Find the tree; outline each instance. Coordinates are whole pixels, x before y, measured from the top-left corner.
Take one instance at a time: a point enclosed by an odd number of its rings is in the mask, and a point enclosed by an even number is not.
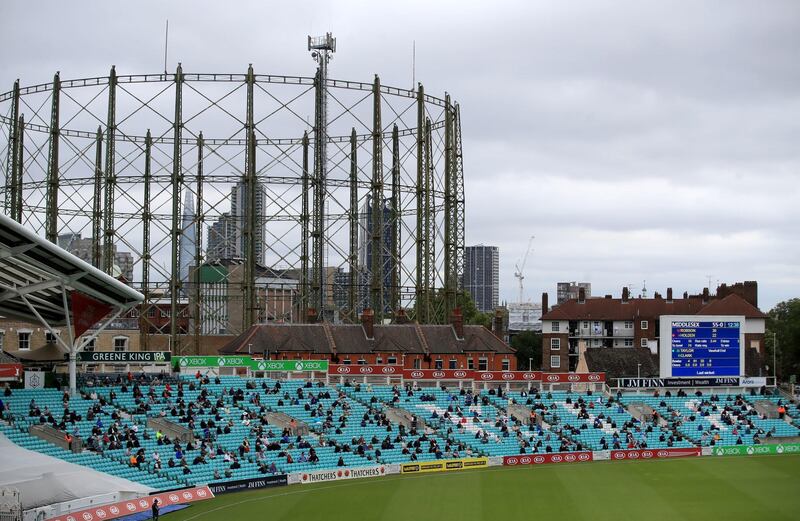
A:
[[[471,296],[468,292],[461,290],[456,295],[456,303],[461,309],[463,320],[465,325],[482,325],[491,330],[493,314],[480,312],[476,307],[475,303]],[[435,323],[446,324],[450,322],[449,310],[445,310],[445,297],[444,290],[439,287],[432,296],[431,302],[432,314],[430,323]]]
[[[523,331],[513,336],[510,343],[511,347],[516,349],[516,355],[518,363],[517,366],[519,370],[528,370],[532,358],[532,370],[539,370],[541,366],[542,352],[542,334],[531,331]]]
[[[800,375],[800,299],[795,298],[777,304],[769,313],[767,321],[765,344],[766,359],[765,363],[771,366],[774,364],[773,360],[777,360],[777,373],[780,380],[787,381],[791,375]],[[775,341],[777,345],[777,352],[775,352]]]

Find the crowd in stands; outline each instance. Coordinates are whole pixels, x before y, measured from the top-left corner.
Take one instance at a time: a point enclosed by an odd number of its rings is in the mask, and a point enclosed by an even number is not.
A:
[[[722,444],[756,444],[771,436],[797,436],[800,431],[786,420],[796,421],[797,405],[774,397],[780,419],[769,420],[758,416],[750,397],[742,395],[687,395],[682,391],[653,396],[529,390],[508,392],[500,387],[476,392],[469,388],[421,387],[414,383],[393,386],[350,383],[334,386],[299,380],[248,379],[232,376],[214,377],[198,373],[176,379],[168,375],[140,376],[130,374],[84,379],[79,397],[49,389],[36,391],[4,389],[0,405],[3,419],[17,425],[17,431],[4,425],[4,432],[13,432],[16,439],[28,425],[46,424],[64,433],[66,441],[80,440],[91,455],[87,461],[118,473],[122,464],[143,482],[155,485],[193,484],[318,469],[423,460],[632,448],[681,447]],[[194,436],[180,439],[148,426],[148,419],[163,419],[183,427]],[[637,421],[626,408],[635,401],[652,406],[652,417]],[[405,411],[407,422],[390,421],[389,409]],[[521,418],[511,413],[512,404],[526,412]],[[277,412],[287,415],[281,420],[274,417]]]

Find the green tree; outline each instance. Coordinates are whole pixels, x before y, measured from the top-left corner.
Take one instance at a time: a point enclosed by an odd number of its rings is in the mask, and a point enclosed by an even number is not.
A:
[[[769,313],[765,337],[766,358],[765,363],[772,367],[774,364],[773,360],[777,360],[777,373],[780,380],[787,381],[791,375],[800,375],[800,299],[795,298],[777,304]],[[777,342],[777,351],[775,352],[775,344]]]
[[[528,370],[532,358],[532,370],[538,370],[541,368],[542,352],[542,334],[531,331],[524,331],[514,335],[511,339],[510,344],[512,348],[516,349],[516,355],[518,363],[517,366],[519,370]]]

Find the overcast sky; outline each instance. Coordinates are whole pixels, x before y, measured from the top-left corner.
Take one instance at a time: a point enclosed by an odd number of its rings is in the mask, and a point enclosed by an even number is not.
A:
[[[708,283],[758,280],[762,310],[800,294],[800,56],[800,1],[576,2],[346,2],[206,2],[52,2],[4,0],[0,4],[0,90],[9,90],[16,77],[24,84],[49,82],[57,69],[66,78],[106,75],[111,63],[122,73],[160,72],[163,68],[164,20],[170,19],[169,69],[181,61],[186,72],[244,72],[251,61],[258,73],[313,75],[314,65],[306,51],[306,36],[333,31],[339,42],[330,77],[368,81],[378,72],[385,85],[412,87],[412,41],[416,41],[416,78],[435,96],[448,92],[461,104],[467,198],[467,243],[498,245],[501,253],[501,300],[516,300],[517,288],[513,273],[531,235],[537,236],[525,272],[525,296],[536,301],[543,290],[554,294],[557,280],[591,281],[594,295],[619,294],[623,285],[634,285],[638,294],[644,280],[650,294],[672,286],[677,293],[699,291]]]

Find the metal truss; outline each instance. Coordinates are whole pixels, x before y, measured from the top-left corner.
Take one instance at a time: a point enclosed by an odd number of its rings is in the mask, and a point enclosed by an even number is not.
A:
[[[180,66],[171,74],[121,75],[112,67],[107,76],[68,80],[56,73],[52,82],[23,87],[17,81],[11,90],[0,95],[0,168],[5,176],[1,202],[7,215],[66,247],[81,234],[87,261],[110,274],[121,268],[146,299],[138,312],[143,349],[152,349],[152,334],[168,335],[175,353],[199,352],[202,335],[235,334],[260,321],[307,321],[313,308],[318,319],[356,321],[363,308],[373,308],[377,319],[391,319],[401,307],[420,323],[444,323],[458,302],[463,275],[464,227],[464,183],[459,104],[427,94],[421,84],[415,91],[383,85],[377,75],[372,82],[335,80],[319,73],[312,77],[256,74],[251,65],[245,74],[187,73]]]

